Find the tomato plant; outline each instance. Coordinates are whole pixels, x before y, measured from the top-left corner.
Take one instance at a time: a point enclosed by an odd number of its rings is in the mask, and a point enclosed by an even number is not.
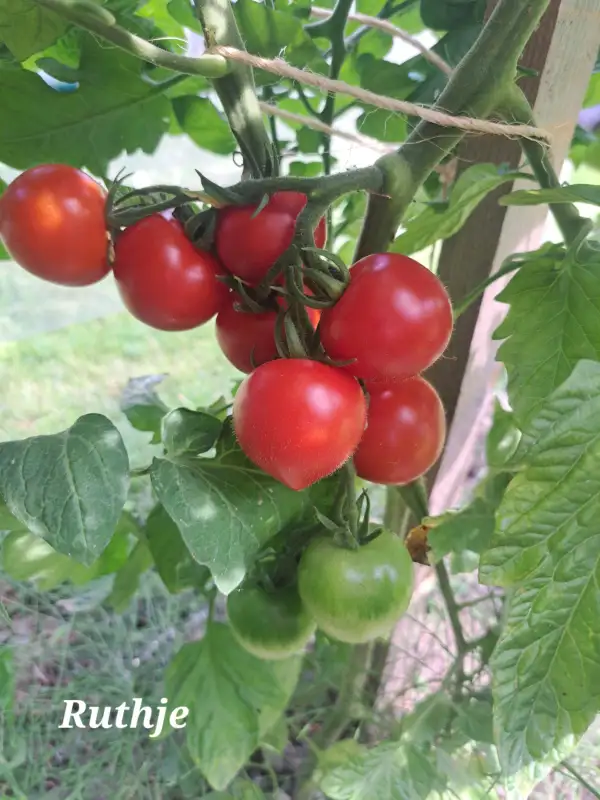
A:
[[[406,484],[416,480],[428,471],[440,456],[444,443],[446,427],[444,409],[438,394],[430,384],[418,375],[387,386],[377,383],[369,386],[368,426],[354,457],[357,473],[361,477],[374,483],[389,484]]]
[[[109,270],[107,258],[108,237],[104,220],[105,192],[99,184],[80,170],[62,164],[47,164],[28,169],[15,180],[0,199],[0,235],[9,253],[20,266],[42,279],[67,286],[85,286],[101,280]]]
[[[259,367],[245,379],[235,396],[233,410],[233,419],[236,435],[241,447],[248,457],[263,470],[291,488],[297,490],[303,489],[337,470],[354,452],[364,431],[366,416],[366,402],[359,384],[350,376],[325,364],[305,359],[288,359],[269,362]]]
[[[341,547],[328,538],[314,540],[307,548],[300,563],[298,578],[300,595],[305,606],[321,630],[335,638],[347,643],[363,643],[388,634],[409,605],[413,587],[413,564],[405,545],[396,537],[385,530],[367,543],[355,548]]]
[[[263,209],[252,206],[229,206],[219,211],[215,236],[216,251],[221,262],[230,272],[251,284],[257,285],[264,278],[268,271],[291,244],[295,231],[297,218],[307,202],[307,196],[296,192],[281,192],[272,195]],[[315,230],[315,243],[318,248],[324,247],[326,237],[326,221],[322,217]]]
[[[370,380],[394,380],[418,374],[428,368],[446,349],[452,330],[452,309],[445,289],[437,277],[427,268],[410,258],[392,253],[368,256],[355,264],[351,271],[351,282],[339,302],[322,315],[321,328],[322,341],[329,355],[337,360],[354,359],[347,369],[358,377]]]
[[[0,349],[8,377],[3,383],[0,458],[0,537],[3,592],[0,691],[4,747],[1,796],[106,796],[327,800],[525,796],[554,768],[535,795],[569,794],[569,779],[600,796],[589,760],[574,748],[600,709],[599,557],[600,321],[594,224],[579,209],[600,204],[595,178],[600,140],[595,125],[600,88],[595,61],[600,33],[578,9],[566,17],[560,2],[509,0],[337,0],[324,6],[267,0],[120,0],[99,5],[80,0],[0,2],[1,177],[0,209],[0,329],[17,340]],[[576,170],[586,165],[586,184],[562,185],[554,169],[558,155],[518,86],[522,72],[539,109],[569,94],[568,110],[583,105],[570,152]],[[526,222],[509,205],[547,205],[557,233],[537,250],[496,259]],[[146,747],[145,710],[135,730],[122,728],[123,710],[160,700],[162,708],[190,709],[181,728],[166,714],[164,734]],[[96,702],[95,733],[82,753],[80,726],[60,727],[63,697]],[[29,306],[19,303],[22,277],[9,257],[36,276],[81,288],[115,272],[102,286],[79,292],[27,281]],[[479,334],[489,325],[487,287],[510,274],[493,313],[507,312],[492,343]],[[74,325],[65,356],[63,331],[40,342],[30,330],[94,316],[84,331]],[[125,308],[157,334],[121,315],[97,316],[120,293]],[[118,414],[113,396],[136,360],[144,374],[124,385]],[[246,377],[229,384],[221,351]],[[505,154],[487,143],[498,133],[513,140]],[[404,30],[436,45],[414,52]],[[468,132],[490,134],[471,145]],[[561,132],[576,125],[563,114]]]
[[[259,658],[270,660],[284,659],[303,650],[315,631],[315,623],[302,604],[296,587],[290,586],[269,591],[257,585],[244,585],[227,596],[227,611],[232,630],[241,645],[251,653]]]
[[[194,247],[186,237],[180,223],[175,220],[168,220],[160,215],[152,215],[129,227],[116,238],[113,271],[120,294],[128,310],[141,321],[158,329],[174,331],[191,329],[205,323],[219,312],[228,300],[228,289],[217,277],[222,273],[221,267],[212,255]]]

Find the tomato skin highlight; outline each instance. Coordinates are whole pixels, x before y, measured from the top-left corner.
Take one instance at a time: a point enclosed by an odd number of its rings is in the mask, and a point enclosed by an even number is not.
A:
[[[374,483],[397,485],[407,484],[426,473],[440,457],[444,444],[446,432],[446,421],[442,402],[432,385],[419,375],[388,385],[366,383],[370,394],[367,429],[354,456],[354,461],[358,476]]]
[[[364,643],[389,634],[396,623],[408,607],[413,589],[413,565],[409,554],[401,539],[384,530],[375,539],[356,549],[343,548],[334,543],[333,538],[317,538],[310,543],[301,558],[298,575],[299,593],[305,606],[323,632],[340,641],[353,644]]]
[[[266,660],[278,660],[287,658],[302,651],[316,630],[316,624],[304,607],[298,593],[297,588],[292,586],[268,592],[260,587],[243,584],[227,597],[227,611],[232,632],[242,647],[258,658]]]
[[[308,201],[306,195],[296,192],[280,192],[272,195],[265,207],[253,218],[257,206],[228,206],[218,212],[215,234],[215,246],[219,260],[227,270],[251,285],[258,285],[272,266],[291,244],[295,231],[296,219]],[[315,243],[318,248],[323,248],[326,240],[326,222],[323,217],[319,222],[315,231]]]
[[[116,239],[113,271],[122,300],[131,314],[144,323],[157,329],[169,331],[189,330],[205,323],[217,313],[227,301],[229,290],[216,276],[222,272],[217,261],[211,254],[196,249],[185,235],[183,227],[175,220],[167,220],[159,214],[154,214],[130,226]]]
[[[106,193],[98,183],[80,170],[62,164],[47,164],[28,169],[15,179],[0,198],[0,235],[9,254],[24,269],[44,280],[66,286],[85,286],[98,282],[108,273],[110,268],[107,259],[108,236],[104,217]]]
[[[217,341],[226,358],[240,371],[250,373],[255,367],[279,357],[275,341],[275,327],[277,316],[275,310],[262,313],[254,313],[237,310],[235,306],[238,299],[235,293],[231,293],[228,301],[218,314],[216,320],[216,335]],[[306,309],[314,328],[318,324],[319,311],[311,308]],[[283,298],[277,300],[282,307],[285,303]]]
[[[448,295],[440,280],[428,269],[407,256],[389,253],[366,256],[352,267],[350,284],[336,304],[322,313],[320,330],[322,342],[329,356],[337,360],[357,359],[345,368],[352,374],[366,380],[397,380],[421,373],[439,358],[447,347],[453,328],[452,309]]]
[[[248,458],[268,474],[294,490],[304,489],[338,469],[354,452],[364,431],[366,419],[366,401],[360,385],[349,375],[325,364],[305,359],[281,359],[265,363],[245,378],[234,397],[233,412],[234,429],[239,443]]]

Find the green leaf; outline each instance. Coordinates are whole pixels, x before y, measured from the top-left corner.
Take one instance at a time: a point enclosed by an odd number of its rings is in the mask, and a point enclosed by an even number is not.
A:
[[[433,526],[426,539],[431,549],[431,557],[436,563],[449,553],[458,553],[467,550],[477,553],[483,552],[489,545],[495,526],[495,514],[511,476],[505,472],[485,478],[478,488],[477,494],[469,505],[457,512],[448,512],[438,517],[425,519],[423,524]]]
[[[124,513],[121,518],[110,542],[102,554],[94,563],[87,567],[58,552],[42,539],[22,529],[14,529],[2,542],[2,567],[7,574],[15,580],[35,582],[39,590],[46,591],[68,581],[79,587],[98,577],[117,572],[127,560],[130,547],[130,535],[136,528],[135,523],[128,513]]]
[[[446,239],[458,232],[481,201],[492,191],[504,183],[524,177],[522,173],[499,171],[497,166],[492,164],[477,164],[470,167],[461,174],[453,187],[449,203],[442,212],[433,207],[429,207],[407,224],[406,231],[394,240],[391,248],[392,252],[407,254],[418,252],[438,241]]]
[[[565,249],[560,245],[546,244],[536,252],[532,253],[497,297],[500,302],[511,304],[508,314],[494,334],[494,339],[505,339],[498,350],[498,359],[504,363],[508,374],[508,394],[517,424],[521,427],[528,416],[535,413],[549,395],[568,377],[576,363],[581,359],[600,360],[600,299],[598,277],[600,259],[594,263],[565,263]]]
[[[0,443],[0,491],[10,512],[34,533],[44,539],[59,552],[87,565],[97,558],[109,542],[120,516],[127,496],[129,484],[129,464],[126,450],[119,432],[107,418],[97,414],[89,414],[79,418],[73,426],[55,435],[34,437],[19,441]]]
[[[320,175],[322,171],[322,162],[310,162],[294,161],[289,164],[289,175],[303,177],[315,177]]]
[[[87,168],[99,175],[105,174],[110,161],[125,152],[132,153],[138,150],[152,154],[169,127],[172,114],[171,104],[164,95],[165,88],[184,79],[177,76],[158,87],[142,77],[144,63],[134,56],[96,41],[91,35],[82,35],[82,49],[79,74],[79,88],[73,92],[60,94],[51,88],[37,75],[29,71],[0,67],[0,103],[3,114],[3,124],[0,133],[0,161],[18,169],[24,169],[35,163],[59,162]]]
[[[454,702],[446,692],[438,691],[430,695],[416,705],[412,711],[401,718],[400,723],[402,734],[408,738],[414,744],[432,744],[439,735],[440,731],[445,729],[448,724],[452,719],[454,711]]]
[[[154,388],[164,380],[165,375],[149,375],[135,378],[128,381],[121,398],[121,409],[134,429],[153,433],[152,443],[159,443],[161,439],[161,432],[162,420],[169,408],[161,401]]]
[[[332,800],[365,800],[365,798],[384,798],[388,800],[415,800],[425,798],[434,790],[442,790],[444,786],[442,778],[438,775],[435,767],[420,749],[410,744],[385,743],[366,751],[360,755],[350,755],[347,762],[326,773],[320,785],[321,790]]]
[[[166,671],[166,690],[172,705],[189,707],[190,712],[185,730],[188,749],[193,759],[214,789],[222,790],[227,786],[260,743],[260,719],[266,709],[277,710],[279,716],[287,704],[299,673],[301,659],[296,657],[277,662],[262,661],[249,654],[239,645],[226,625],[211,622],[203,640],[182,646]]]
[[[493,707],[490,701],[469,698],[462,704],[458,706],[455,727],[467,737],[473,741],[493,744],[494,740],[493,727]]]
[[[378,59],[370,54],[363,54],[355,61],[359,76],[361,88],[398,99],[405,99],[415,88],[420,80],[404,65]]]
[[[4,43],[18,61],[23,61],[30,56],[43,50],[55,42],[65,31],[69,23],[59,15],[39,6],[35,0],[0,0],[0,42]]]
[[[192,5],[189,0],[170,0],[167,4],[168,13],[182,26],[198,33],[202,33],[202,28],[198,18],[193,9]]]
[[[515,205],[522,206],[555,203],[584,203],[600,205],[600,186],[587,184],[574,184],[552,189],[543,189],[521,190],[510,193],[501,198],[500,203],[504,205]]]
[[[216,457],[182,460],[176,463],[163,459],[154,459],[151,470],[152,484],[157,497],[179,528],[184,541],[194,559],[199,563],[208,566],[220,591],[227,594],[240,584],[248,567],[262,546],[294,516],[302,509],[306,496],[301,492],[294,492],[266,475],[245,457],[232,436],[223,437]]]
[[[529,788],[571,751],[600,708],[600,522],[600,364],[584,360],[577,365],[568,379],[545,400],[523,430],[523,439],[514,459],[520,470],[509,486],[497,513],[497,527],[489,550],[481,556],[480,581],[512,589],[502,633],[492,659],[495,726],[501,764],[509,785]]]
[[[106,601],[117,613],[122,613],[127,607],[139,588],[140,576],[152,566],[153,562],[152,555],[145,541],[141,540],[134,547],[125,563],[117,573],[114,580],[112,589]]]
[[[205,800],[267,800],[266,796],[256,784],[249,780],[238,779],[229,787],[227,792],[211,792],[207,795],[204,795]]]
[[[163,582],[170,593],[175,594],[189,588],[202,588],[207,582],[210,577],[210,571],[193,560],[182,538],[178,528],[163,507],[159,504],[153,508],[148,517],[144,530],[149,548],[158,572]]]
[[[494,410],[493,423],[486,440],[486,464],[493,469],[503,469],[514,453],[520,441],[521,433],[516,424],[513,413],[504,409],[496,398]]]
[[[294,66],[306,68],[308,66],[314,71],[322,71],[326,69],[326,65],[318,49],[309,35],[305,32],[301,20],[286,12],[274,10],[263,4],[257,3],[252,0],[239,0],[233,5],[238,26],[248,52],[268,58],[278,57],[284,50],[286,61]],[[276,76],[271,76],[271,83],[279,80]]]
[[[357,127],[360,132],[365,135],[370,136],[384,142],[390,142],[397,143],[405,140],[407,133],[407,129],[406,120],[399,115],[382,109],[372,109],[364,111],[357,121]]]
[[[223,155],[227,155],[235,151],[236,143],[228,124],[208,98],[193,96],[184,96],[173,99],[173,108],[178,122],[182,130],[201,148]]]
[[[215,444],[221,432],[223,424],[217,417],[203,411],[192,411],[185,408],[179,408],[171,411],[163,417],[161,427],[162,441],[169,456],[173,457],[181,455],[197,455],[209,451]]]
[[[0,649],[0,710],[4,713],[12,711],[15,689],[15,679],[13,653],[12,649],[3,645]]]
[[[486,0],[421,0],[420,10],[423,23],[434,30],[451,30],[466,27],[483,21],[486,5]]]

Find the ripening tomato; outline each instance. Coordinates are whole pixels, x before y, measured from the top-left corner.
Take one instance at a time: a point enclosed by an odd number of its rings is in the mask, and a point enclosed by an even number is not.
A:
[[[217,277],[222,271],[216,259],[210,254],[195,248],[187,238],[181,224],[175,220],[168,220],[159,214],[154,214],[128,227],[116,240],[113,270],[122,299],[132,315],[146,324],[158,329],[172,331],[183,331],[202,325],[214,316],[228,300],[229,290]]]
[[[235,396],[233,407],[233,419],[236,436],[242,449],[248,457],[268,474],[295,490],[304,489],[338,469],[354,452],[364,431],[366,416],[366,401],[359,384],[349,375],[325,364],[305,359],[281,359],[265,363],[244,379]]]
[[[256,206],[228,206],[218,211],[215,239],[216,251],[220,261],[226,269],[251,285],[259,284],[268,271],[291,244],[295,231],[296,219],[308,201],[306,195],[296,192],[280,192],[272,195],[265,207],[255,216]],[[326,239],[326,220],[322,217],[315,231],[315,245],[320,248],[324,247]]]
[[[0,235],[8,252],[17,263],[32,274],[47,281],[68,286],[86,286],[101,280],[109,271],[107,256],[108,237],[104,217],[106,193],[102,187],[86,174],[70,166],[57,164],[47,164],[26,170],[10,184],[0,199]]]
[[[341,641],[354,644],[366,642],[389,634],[397,621],[409,605],[413,587],[413,564],[407,549],[400,539],[389,532],[383,530],[376,538],[355,549],[341,547],[330,538],[317,538],[310,543],[301,558],[298,575],[299,592],[304,605],[323,632]]]
[[[275,328],[277,313],[273,311],[255,313],[237,310],[235,306],[237,299],[235,293],[231,293],[227,303],[218,314],[216,320],[216,338],[221,349],[229,361],[242,372],[250,373],[257,366],[277,358],[278,354],[275,342]],[[319,314],[318,310],[306,308],[313,327],[317,325]],[[284,298],[277,298],[282,306],[285,302]]]
[[[357,474],[362,478],[376,483],[402,485],[415,480],[429,470],[440,456],[445,440],[446,426],[444,409],[438,394],[431,384],[418,375],[390,385],[366,383],[370,394],[367,427],[354,457]]]
[[[259,658],[267,660],[285,659],[303,650],[315,631],[316,625],[304,607],[298,593],[297,588],[293,586],[267,591],[257,585],[243,584],[227,597],[227,610],[231,629],[239,643],[249,652]]]
[[[441,356],[448,344],[453,326],[452,309],[448,295],[440,280],[430,270],[407,256],[390,253],[366,256],[352,267],[350,284],[336,304],[323,312],[320,327],[322,342],[329,356],[337,360],[356,360],[345,368],[360,379],[385,381],[400,379],[422,372]]]

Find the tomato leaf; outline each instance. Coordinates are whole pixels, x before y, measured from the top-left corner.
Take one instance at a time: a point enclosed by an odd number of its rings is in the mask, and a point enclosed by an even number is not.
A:
[[[427,538],[431,551],[432,560],[436,562],[451,553],[459,553],[465,550],[481,553],[488,547],[495,527],[495,512],[502,498],[504,491],[510,480],[510,475],[503,473],[486,478],[480,485],[477,495],[469,505],[459,511],[450,511],[436,518],[425,519],[423,524],[433,526]]]
[[[423,22],[426,26],[438,30],[448,30],[459,29],[483,21],[486,4],[486,0],[421,0],[420,11]]]
[[[0,0],[0,42],[4,43],[18,61],[23,61],[30,56],[43,50],[59,38],[65,31],[69,24],[63,17],[42,7],[34,0]]]
[[[572,184],[572,185],[548,189],[519,190],[508,194],[501,198],[500,204],[510,206],[535,205],[551,203],[584,203],[600,205],[600,186],[583,184]]]
[[[495,723],[500,759],[508,784],[517,786],[524,794],[572,749],[600,709],[600,614],[600,412],[600,364],[584,360],[577,365],[568,379],[543,402],[525,427],[522,441],[513,460],[520,468],[508,488],[498,510],[496,530],[489,549],[481,556],[480,579],[483,583],[512,588],[505,625],[492,658]]]
[[[201,148],[223,155],[227,155],[235,151],[237,144],[228,124],[218,111],[210,99],[196,96],[182,96],[172,100],[174,112],[181,129]]]
[[[520,441],[521,433],[516,424],[514,414],[504,409],[496,399],[494,410],[493,423],[486,440],[486,464],[493,469],[503,469],[514,453]]]
[[[24,440],[0,443],[0,491],[10,512],[33,533],[43,538],[59,552],[87,565],[92,564],[110,541],[126,500],[129,484],[129,465],[127,453],[119,432],[107,418],[97,414],[90,414],[79,418],[72,427],[56,435],[34,437]]]
[[[267,800],[266,796],[256,784],[249,780],[236,780],[229,788],[227,792],[211,792],[204,796],[205,800]]]
[[[35,582],[39,590],[46,591],[68,581],[79,586],[99,577],[118,571],[127,560],[130,547],[130,532],[136,525],[128,514],[123,515],[112,538],[100,557],[91,565],[87,567],[58,552],[45,541],[23,529],[11,531],[2,543],[2,568],[14,580]]]
[[[105,175],[110,161],[124,152],[131,153],[137,150],[152,154],[169,127],[172,116],[171,104],[164,94],[165,88],[184,79],[179,77],[172,78],[164,84],[154,85],[143,77],[143,62],[134,56],[95,40],[92,35],[83,35],[78,90],[61,95],[51,88],[37,75],[31,71],[0,67],[0,101],[3,111],[3,123],[0,135],[0,160],[12,167],[24,169],[37,162],[64,163],[79,167],[86,167],[96,174]]]
[[[248,52],[268,58],[278,57],[284,50],[286,61],[292,65],[305,68],[309,66],[313,71],[323,71],[327,69],[326,63],[317,47],[304,29],[301,21],[291,14],[271,9],[266,5],[257,3],[252,0],[237,0],[233,7],[239,29]],[[261,75],[261,82],[278,82],[278,77]]]
[[[598,291],[598,272],[600,261],[581,263],[565,263],[565,249],[560,245],[546,244],[527,259],[497,298],[501,302],[511,304],[508,314],[494,334],[494,339],[505,339],[498,350],[498,359],[504,363],[508,373],[508,393],[517,424],[521,427],[525,419],[543,405],[546,398],[568,377],[579,359],[600,360],[600,295]]]
[[[116,574],[111,592],[105,601],[118,613],[125,611],[131,600],[138,590],[140,577],[146,571],[153,565],[153,557],[147,544],[144,540],[139,540],[129,555],[127,560]]]
[[[210,570],[206,567],[202,566],[192,559],[177,527],[160,503],[150,513],[146,522],[144,530],[149,548],[151,552],[158,572],[163,582],[170,593],[175,594],[189,588],[200,588],[206,584],[210,576]]]
[[[268,476],[248,460],[239,448],[232,434],[228,433],[221,439],[216,457],[179,460],[154,459],[151,469],[151,480],[156,495],[179,528],[184,541],[194,559],[199,563],[208,566],[220,591],[227,594],[240,584],[247,568],[260,548],[295,515],[301,510],[306,496],[301,492],[294,492]]]
[[[411,744],[401,744],[397,742],[387,742],[360,753],[351,754],[346,762],[325,773],[320,785],[321,790],[332,800],[363,800],[368,797],[386,798],[386,800],[413,800],[413,798],[426,798],[433,790],[442,791],[445,784],[434,765],[419,748]]]
[[[169,409],[160,399],[154,388],[163,381],[166,375],[148,375],[129,380],[121,396],[121,409],[132,426],[137,430],[153,433],[152,443],[159,443],[161,439],[161,427],[163,418]]]
[[[212,787],[218,790],[224,789],[258,746],[262,735],[267,731],[261,723],[266,712],[272,712],[274,724],[287,704],[299,674],[301,659],[296,657],[276,662],[259,660],[239,646],[226,624],[212,623],[201,641],[184,645],[174,657],[166,673],[166,689],[172,706],[189,706],[190,712],[185,730],[188,748],[194,761],[199,767]]]
[[[464,171],[457,180],[452,190],[450,200],[445,210],[440,211],[433,207],[429,207],[407,223],[406,230],[394,240],[390,251],[408,255],[422,250],[437,241],[446,239],[458,232],[481,201],[492,191],[507,182],[511,182],[518,178],[530,178],[531,176],[516,172],[499,171],[498,166],[491,164],[477,164]]]
[[[169,0],[167,7],[169,14],[182,26],[202,35],[202,28],[198,18],[193,10],[192,4],[187,0]]]
[[[171,457],[182,455],[197,455],[209,451],[215,444],[221,432],[223,424],[221,420],[203,411],[192,411],[185,408],[178,408],[171,411],[163,417],[161,425],[161,437],[166,450]]]

